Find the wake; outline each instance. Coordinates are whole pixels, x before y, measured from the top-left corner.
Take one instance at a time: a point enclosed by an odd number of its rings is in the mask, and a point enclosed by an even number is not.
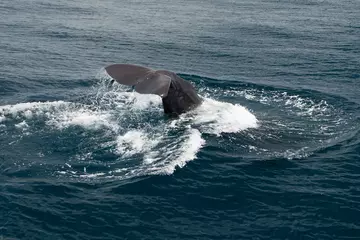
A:
[[[201,106],[175,119],[168,119],[164,116],[160,97],[155,95],[147,95],[130,92],[120,86],[110,86],[108,77],[103,75],[95,89],[94,94],[90,96],[86,103],[63,101],[22,103],[11,105],[0,106],[0,131],[10,132],[16,136],[13,144],[22,144],[24,136],[51,135],[73,138],[81,138],[86,148],[80,148],[69,157],[64,159],[61,166],[50,166],[58,176],[69,176],[77,178],[118,178],[123,179],[147,175],[172,174],[177,167],[182,168],[188,162],[197,158],[197,154],[206,143],[202,135],[206,133],[218,136],[224,133],[233,133],[258,127],[258,121],[254,115],[241,105],[218,101],[210,98],[205,98]],[[46,158],[52,155],[54,151],[40,151],[39,155],[46,166]]]

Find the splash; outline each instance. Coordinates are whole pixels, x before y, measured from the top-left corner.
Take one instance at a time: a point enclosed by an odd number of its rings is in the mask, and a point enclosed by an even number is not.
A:
[[[115,121],[112,121],[112,117],[110,113],[105,111],[94,111],[83,106],[76,108],[69,107],[65,110],[57,112],[50,116],[46,123],[51,126],[53,126],[59,129],[63,129],[72,126],[80,126],[86,129],[93,130],[98,130],[104,128],[110,129],[115,133],[119,127]]]
[[[118,127],[115,123],[111,121],[111,115],[109,112],[92,110],[90,106],[68,102],[60,101],[53,102],[40,102],[22,103],[11,105],[0,106],[0,118],[4,120],[11,120],[14,122],[14,126],[19,128],[28,127],[28,121],[45,119],[45,124],[61,129],[76,125],[89,129],[99,129],[103,127],[111,128],[112,130],[116,131]]]
[[[87,103],[58,101],[50,102],[43,102],[21,103],[13,105],[0,106],[0,122],[5,123],[7,128],[13,126],[19,129],[25,129],[35,137],[38,131],[31,131],[42,126],[48,128],[43,134],[49,131],[65,138],[82,138],[83,145],[69,159],[65,159],[62,167],[55,171],[61,176],[68,176],[88,179],[113,177],[122,179],[146,175],[171,174],[178,168],[182,168],[190,161],[196,159],[199,151],[207,143],[201,134],[205,133],[219,136],[223,133],[237,132],[258,127],[258,121],[254,115],[241,105],[218,101],[210,98],[204,98],[204,103],[198,108],[181,116],[174,120],[169,120],[164,117],[160,96],[152,95],[146,95],[132,92],[120,85],[110,85],[109,78],[103,73],[93,95],[88,96]],[[47,154],[51,156],[51,151],[41,151],[45,160]],[[77,132],[73,134],[73,127],[77,127]],[[103,160],[109,155],[109,159]]]
[[[218,101],[206,97],[204,103],[200,107],[195,110],[195,116],[193,120],[194,124],[199,125],[202,132],[204,132],[219,135],[222,133],[226,133],[237,132],[250,128],[254,128],[258,127],[258,121],[254,115],[241,105]]]
[[[116,153],[125,157],[128,157],[137,154],[141,153],[145,153],[153,149],[159,143],[160,139],[154,138],[150,138],[147,133],[143,131],[135,130],[131,130],[122,135],[117,137],[116,142]]]
[[[201,137],[201,133],[197,130],[195,129],[191,129],[187,132],[188,136],[187,139],[183,143],[177,150],[177,157],[173,160],[167,164],[166,164],[157,171],[154,172],[157,173],[162,174],[166,174],[170,175],[171,174],[175,171],[176,167],[180,167],[181,168],[185,166],[187,162],[194,160],[200,148],[202,148],[205,143],[205,140]]]

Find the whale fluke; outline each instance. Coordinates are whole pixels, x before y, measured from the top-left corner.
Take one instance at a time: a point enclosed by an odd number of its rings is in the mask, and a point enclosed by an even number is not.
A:
[[[156,94],[162,97],[164,112],[171,115],[178,115],[195,108],[201,104],[202,100],[197,94],[192,84],[170,71],[164,70],[152,70],[152,69],[140,66],[128,64],[114,64],[105,68],[106,72],[115,80],[119,83],[124,85],[133,86],[136,91],[143,94]]]
[[[143,78],[146,74],[150,73],[152,70],[148,68],[140,66],[128,64],[112,64],[114,65],[107,66],[105,69],[108,74],[114,79],[121,84],[127,85],[130,86],[136,85],[139,80],[139,79]]]
[[[163,97],[167,96],[168,92],[171,82],[171,78],[168,76],[156,72],[152,72],[145,76],[145,79],[143,79],[136,85],[135,86],[135,91],[145,94],[156,94],[162,97]]]

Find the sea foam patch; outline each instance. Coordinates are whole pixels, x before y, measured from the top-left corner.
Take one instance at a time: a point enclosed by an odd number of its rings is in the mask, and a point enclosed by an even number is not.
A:
[[[244,107],[240,105],[224,102],[218,101],[208,98],[206,98],[203,104],[197,110],[197,115],[194,121],[197,124],[204,124],[204,131],[216,134],[224,133],[237,132],[250,128],[256,128],[258,125],[258,121],[255,116]]]
[[[15,127],[19,129],[23,129],[23,130],[29,127],[27,123],[25,122],[27,121],[23,121],[17,124],[15,124]]]
[[[200,149],[204,146],[205,142],[205,140],[201,137],[201,133],[196,129],[191,129],[186,133],[188,134],[187,138],[183,141],[179,147],[175,152],[173,159],[165,164],[157,170],[154,171],[154,173],[163,174],[167,174],[169,175],[173,173],[177,167],[181,168],[185,166],[187,162],[191,161],[195,159],[196,159],[196,155]]]
[[[116,153],[127,157],[134,155],[134,154],[145,153],[149,151],[154,148],[158,144],[161,139],[160,138],[152,137],[152,138],[148,136],[148,134],[143,131],[135,130],[131,130],[122,135],[118,136],[116,142]]]
[[[53,102],[36,102],[22,103],[11,105],[0,106],[0,118],[3,122],[6,119],[11,119],[15,121],[20,120],[24,121],[18,123],[14,123],[15,127],[20,128],[28,126],[24,120],[29,121],[38,119],[44,119],[47,125],[62,129],[70,126],[77,125],[89,129],[98,129],[102,127],[110,128],[115,131],[118,129],[118,125],[112,121],[111,116],[109,112],[94,109],[90,106],[61,101],[57,101]]]
[[[56,108],[70,104],[70,103],[62,101],[57,101],[53,102],[34,102],[20,103],[13,105],[8,105],[0,106],[0,117],[4,118],[6,117],[11,118],[15,118],[24,117],[28,119],[30,119],[35,115],[42,115]]]
[[[290,112],[294,112],[296,114],[300,116],[316,117],[330,114],[333,108],[327,101],[323,100],[318,100],[316,101],[307,97],[303,97],[298,95],[290,94],[288,92],[280,91],[266,91],[262,90],[250,89],[251,90],[233,91],[227,91],[227,95],[239,95],[244,97],[249,100],[253,101],[257,101],[265,105],[271,105],[275,103],[282,106],[285,109]]]
[[[119,127],[116,123],[112,121],[110,113],[103,111],[96,111],[84,108],[68,108],[64,111],[61,111],[57,113],[52,115],[50,119],[45,122],[49,125],[53,126],[59,129],[63,129],[72,126],[80,126],[84,128],[89,129],[97,130],[105,127],[110,129],[114,131],[117,131]]]
[[[197,108],[195,110],[180,117],[180,121],[190,121],[191,124],[198,127],[202,133],[208,133],[218,135],[222,133],[226,133],[237,132],[250,128],[254,128],[258,127],[258,121],[256,117],[251,112],[241,105],[218,101],[214,100],[210,98],[204,98],[203,104]]]

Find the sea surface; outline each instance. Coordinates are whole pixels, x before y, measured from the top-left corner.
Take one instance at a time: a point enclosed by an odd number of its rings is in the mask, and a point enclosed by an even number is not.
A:
[[[0,239],[87,239],[111,240],[116,239],[252,239],[256,240],[267,239],[360,239],[360,0],[308,0],[270,1],[250,0],[173,1],[157,0],[77,0],[0,0]],[[113,84],[103,68],[114,63],[129,63],[173,71],[193,84],[205,102],[200,107],[175,119],[164,116],[160,96],[142,95],[125,86]]]

